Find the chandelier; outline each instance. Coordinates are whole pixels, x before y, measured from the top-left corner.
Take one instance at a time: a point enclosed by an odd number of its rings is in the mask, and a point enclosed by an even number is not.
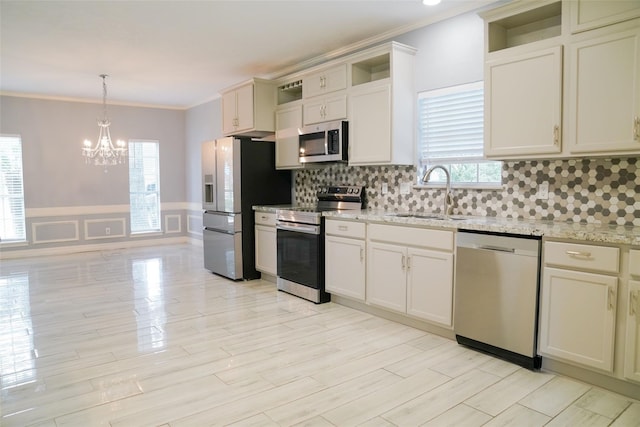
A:
[[[121,140],[116,141],[115,147],[112,142],[109,129],[110,122],[107,116],[106,97],[107,97],[106,74],[99,75],[103,81],[103,118],[98,120],[99,132],[98,142],[93,146],[92,142],[86,138],[84,141],[84,146],[81,150],[87,164],[93,163],[97,166],[104,166],[120,164],[126,161],[127,150],[125,141]]]

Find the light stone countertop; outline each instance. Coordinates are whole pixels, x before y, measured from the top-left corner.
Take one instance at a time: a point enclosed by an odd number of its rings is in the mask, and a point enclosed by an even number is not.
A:
[[[561,222],[544,220],[533,220],[506,218],[471,216],[454,215],[449,219],[432,219],[417,217],[409,217],[395,216],[397,213],[380,210],[364,210],[360,211],[340,211],[323,213],[324,217],[346,219],[393,224],[404,224],[437,228],[484,231],[536,236],[602,243],[640,245],[640,227]]]
[[[575,240],[584,242],[633,245],[640,246],[640,227],[578,223],[543,220],[535,220],[507,218],[453,215],[449,218],[443,219],[433,219],[416,216],[415,217],[397,216],[406,214],[406,212],[394,212],[382,210],[357,210],[349,211],[348,210],[323,212],[323,216],[330,218],[343,219],[393,224],[399,224],[437,228],[494,232]],[[303,207],[307,208],[312,206],[288,205],[268,205],[266,206],[252,206],[255,211],[275,213],[277,209],[289,209],[297,207]],[[417,215],[430,215],[418,211]],[[442,217],[434,214],[435,217]]]

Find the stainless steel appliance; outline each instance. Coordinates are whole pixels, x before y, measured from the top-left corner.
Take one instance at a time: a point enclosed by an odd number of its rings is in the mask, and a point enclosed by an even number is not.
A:
[[[325,292],[324,273],[324,224],[322,212],[327,211],[359,209],[364,208],[365,198],[365,192],[363,187],[351,186],[329,186],[321,189],[317,194],[318,200],[316,206],[305,208],[295,208],[277,209],[276,213],[277,253],[277,288],[281,290],[311,301],[315,303],[322,303],[330,301],[330,294]]]
[[[538,369],[541,365],[541,358],[537,353],[537,322],[539,295],[540,249],[540,237],[500,235],[462,231],[457,233],[455,298],[454,311],[454,329],[458,343],[484,351],[531,369]]]
[[[274,143],[229,137],[202,143],[203,200],[203,221],[204,267],[214,273],[233,279],[255,279],[260,277],[260,273],[255,270],[254,227],[254,217],[251,206],[258,204],[279,204],[291,202],[291,175],[289,171],[275,171]]]
[[[333,161],[348,161],[348,122],[344,121],[334,121],[315,124],[304,127],[300,129],[299,142],[299,162],[304,163],[324,162]]]

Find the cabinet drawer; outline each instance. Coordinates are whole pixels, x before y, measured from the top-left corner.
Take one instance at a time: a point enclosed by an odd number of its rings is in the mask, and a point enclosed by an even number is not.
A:
[[[629,273],[632,275],[636,276],[640,276],[640,250],[632,250],[630,251],[629,262]]]
[[[274,226],[275,228],[276,222],[276,215],[275,213],[271,213],[256,211],[255,214],[255,224],[265,225],[270,226]]]
[[[370,240],[374,240],[410,246],[426,247],[448,251],[453,251],[454,247],[454,232],[450,231],[421,228],[392,226],[379,224],[369,224],[368,229],[368,236]]]
[[[555,242],[546,242],[544,246],[545,258],[545,264],[573,268],[584,269],[609,273],[619,273],[619,249],[611,247]]]
[[[365,223],[359,222],[346,221],[332,220],[327,219],[325,222],[325,230],[326,234],[353,238],[364,239],[365,237]]]

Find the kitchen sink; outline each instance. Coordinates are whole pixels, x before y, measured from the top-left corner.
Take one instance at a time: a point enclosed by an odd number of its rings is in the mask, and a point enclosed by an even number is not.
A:
[[[400,218],[416,218],[436,220],[453,220],[455,221],[466,220],[467,218],[463,216],[447,216],[435,214],[423,213],[390,213],[386,216],[392,216]]]

